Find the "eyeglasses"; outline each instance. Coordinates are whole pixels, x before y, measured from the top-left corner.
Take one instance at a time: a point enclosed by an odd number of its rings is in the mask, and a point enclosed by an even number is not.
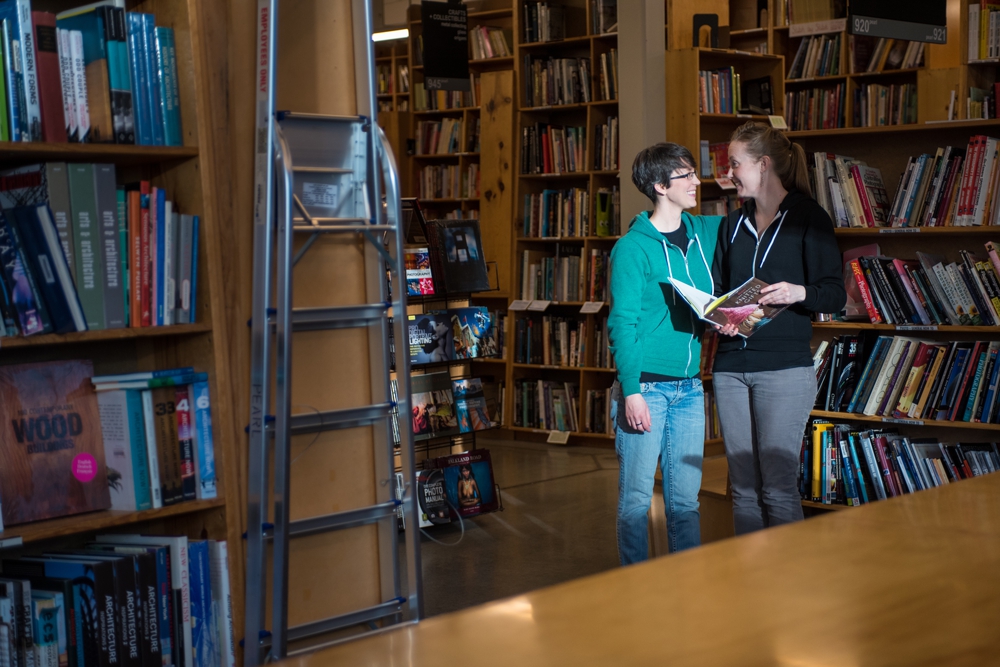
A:
[[[685,179],[691,181],[696,180],[697,176],[695,170],[687,173],[679,175],[674,176],[670,176],[668,180],[672,180]]]

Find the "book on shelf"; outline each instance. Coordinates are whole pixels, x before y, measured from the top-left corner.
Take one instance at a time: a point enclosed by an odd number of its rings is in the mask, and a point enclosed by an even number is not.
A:
[[[617,115],[608,118],[602,123],[595,126],[595,132],[594,136],[595,144],[594,169],[600,171],[614,171],[619,169],[619,148],[618,137],[619,121]]]
[[[586,126],[561,126],[541,122],[522,127],[521,174],[557,174],[583,172],[587,171]]]
[[[588,433],[613,434],[613,424],[610,417],[611,401],[611,388],[587,390],[584,403],[583,426],[583,431]]]
[[[413,435],[416,440],[452,435],[460,433],[455,407],[451,379],[448,373],[432,373],[411,376],[412,408],[411,418]]]
[[[756,278],[751,278],[738,287],[719,297],[709,294],[670,277],[669,281],[679,295],[685,300],[700,319],[721,326],[732,324],[738,328],[738,334],[743,337],[748,337],[780,314],[787,306],[774,306],[757,303],[761,289],[769,285]]]
[[[840,75],[842,32],[832,34],[806,36],[800,41],[788,71],[787,79],[809,78]]]
[[[819,503],[856,506],[944,485],[996,471],[1000,465],[1000,454],[995,443],[952,443],[933,438],[913,438],[900,434],[893,429],[858,429],[846,424],[833,424],[812,420],[812,434],[804,438],[800,463],[800,490],[804,499]]]
[[[553,2],[534,2],[526,1],[523,5],[523,28],[522,39],[526,43],[557,41],[566,38],[566,11],[572,12],[574,8]]]
[[[612,101],[618,99],[618,50],[615,48],[610,48],[607,52],[603,52],[598,56],[597,69],[597,82],[596,99],[604,101]]]
[[[838,128],[846,126],[846,83],[838,83],[831,86],[785,91],[785,119],[789,129],[794,131]]]
[[[470,27],[469,41],[473,60],[478,60],[508,57],[512,55],[508,31],[500,27],[481,25]]]
[[[617,10],[618,0],[591,0],[591,33],[597,35],[617,32],[618,26]]]
[[[580,104],[590,102],[592,98],[591,87],[591,67],[589,58],[558,58],[548,57],[544,58],[528,55],[524,57],[525,94],[525,107]]]
[[[554,238],[587,236],[591,234],[589,215],[589,190],[585,188],[569,188],[567,189],[545,189],[540,193],[525,194],[523,199],[524,205],[522,220],[522,235],[531,238]]]
[[[868,127],[892,125],[913,124],[917,122],[917,97],[918,91],[916,83],[891,84],[865,83],[854,89],[854,108],[853,127]]]
[[[182,146],[176,47],[172,28],[155,26],[154,15],[125,11],[122,7],[100,3],[63,11],[57,15],[46,11],[33,11],[29,0],[5,2],[0,14],[4,24],[3,38],[4,68],[3,122],[0,126],[0,141],[90,142]]]
[[[517,380],[515,386],[515,426],[554,431],[578,431],[577,417],[578,411],[578,383],[540,380]]]
[[[3,442],[10,446],[3,448],[3,464],[0,468],[3,522],[7,526],[109,508],[110,502],[98,402],[88,380],[93,374],[90,361],[59,361],[5,366],[0,371],[0,383]]]
[[[166,192],[147,183],[118,187],[114,164],[44,163],[0,171],[0,207],[4,212],[0,231],[0,254],[6,257],[4,275],[0,277],[6,335],[68,332],[192,322],[195,305],[199,217],[179,213],[166,198]]]
[[[211,419],[211,404],[206,373],[193,373],[189,367],[121,376],[97,376],[90,379],[98,398],[113,509],[134,511],[160,507],[187,500],[205,500],[217,497],[214,446]]]
[[[563,317],[550,315],[519,317],[516,322],[514,358],[516,363],[552,365],[567,367],[585,367],[588,340],[586,318],[579,316]]]

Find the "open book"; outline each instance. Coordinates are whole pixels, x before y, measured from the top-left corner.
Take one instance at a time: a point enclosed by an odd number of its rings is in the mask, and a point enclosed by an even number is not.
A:
[[[717,297],[672,278],[668,279],[677,292],[691,307],[700,319],[722,326],[726,324],[737,325],[739,336],[748,337],[761,327],[772,320],[787,307],[786,305],[774,306],[757,304],[760,290],[769,284],[755,278],[751,278],[738,287],[721,296]]]

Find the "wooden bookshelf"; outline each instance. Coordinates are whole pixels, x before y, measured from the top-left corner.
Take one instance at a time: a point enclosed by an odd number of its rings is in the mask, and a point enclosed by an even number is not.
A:
[[[229,548],[229,570],[234,630],[239,637],[243,626],[244,594],[242,462],[243,431],[235,416],[230,355],[234,331],[235,306],[234,264],[239,261],[230,253],[233,226],[227,97],[227,39],[219,39],[216,30],[227,25],[227,8],[222,4],[166,0],[154,3],[141,3],[130,8],[154,13],[157,26],[172,27],[175,33],[183,146],[176,147],[99,144],[0,143],[0,163],[5,168],[33,162],[56,161],[114,163],[118,184],[147,180],[166,191],[177,212],[200,215],[198,247],[196,312],[192,312],[193,324],[109,330],[0,339],[0,356],[5,364],[82,359],[92,362],[96,374],[127,373],[190,365],[209,376],[218,496],[215,500],[192,501],[144,512],[102,511],[7,527],[0,535],[0,550],[43,542],[50,548],[77,544],[101,531],[182,534],[194,539],[227,540]],[[61,9],[69,5],[57,2],[55,6]]]

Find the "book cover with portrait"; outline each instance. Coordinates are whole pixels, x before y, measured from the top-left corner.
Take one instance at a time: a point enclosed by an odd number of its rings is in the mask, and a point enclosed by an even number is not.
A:
[[[0,367],[0,464],[0,489],[4,525],[11,525],[110,508],[110,498],[98,402],[90,378],[94,375],[90,361],[59,361]]]
[[[489,450],[478,449],[472,451],[436,459],[434,466],[443,470],[445,491],[449,502],[463,518],[497,510],[499,503],[495,488],[492,464]]]

